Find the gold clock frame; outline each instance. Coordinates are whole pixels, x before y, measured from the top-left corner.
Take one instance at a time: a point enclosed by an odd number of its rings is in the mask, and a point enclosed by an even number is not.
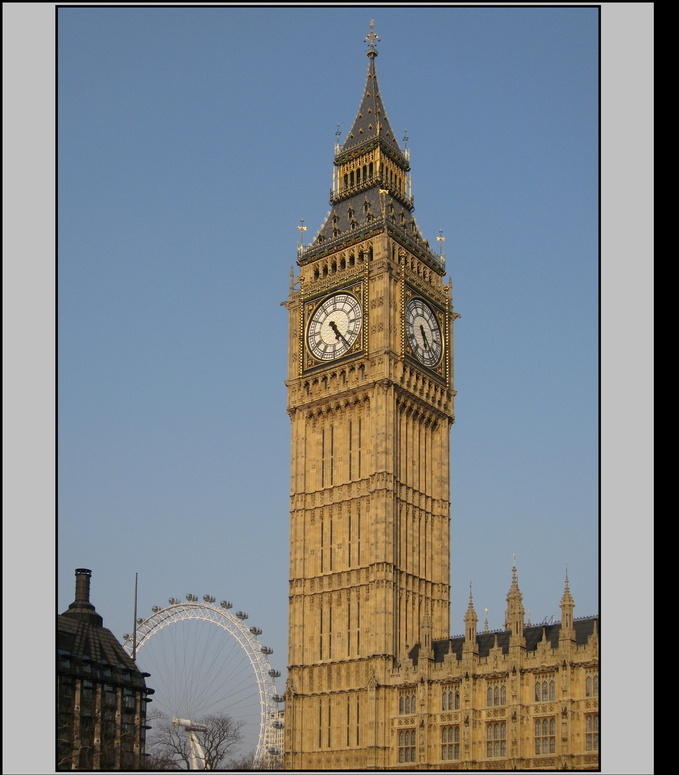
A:
[[[401,324],[401,341],[402,351],[407,359],[419,368],[437,376],[447,383],[449,379],[450,363],[450,318],[449,314],[426,294],[404,283],[403,290]],[[405,313],[409,302],[414,299],[420,299],[432,310],[440,329],[442,341],[442,351],[438,363],[433,366],[427,366],[418,359],[410,346],[406,332]]]
[[[300,318],[300,338],[301,372],[306,372],[321,368],[327,368],[367,351],[368,314],[366,302],[365,280],[361,279],[355,282],[324,289],[322,293],[318,293],[303,300]],[[347,352],[332,360],[321,360],[316,358],[310,350],[307,337],[309,323],[318,307],[329,298],[341,293],[345,293],[354,297],[360,306],[363,318],[359,335]]]

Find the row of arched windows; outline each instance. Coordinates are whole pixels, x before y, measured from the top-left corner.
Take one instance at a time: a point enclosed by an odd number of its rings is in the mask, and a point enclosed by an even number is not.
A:
[[[405,715],[416,713],[416,698],[414,690],[400,693],[399,702],[399,715]]]
[[[360,265],[367,261],[371,261],[373,256],[372,247],[365,251],[359,251],[357,255],[353,252],[346,256],[342,254],[339,258],[336,256],[319,262],[314,268],[314,273],[313,277],[314,281],[324,278],[337,272]]]
[[[487,691],[487,706],[502,706],[506,705],[506,688],[504,684],[496,684],[492,685],[489,685]]]
[[[460,708],[460,694],[458,689],[448,689],[444,688],[442,695],[442,711],[456,710]]]
[[[555,700],[555,680],[541,680],[537,679],[535,685],[535,701],[540,702]]]
[[[372,179],[374,175],[374,167],[373,162],[369,162],[369,163],[349,172],[343,175],[343,188],[346,189],[362,183]]]
[[[598,673],[594,675],[587,675],[585,683],[585,697],[593,697],[598,696],[599,692],[599,680]]]

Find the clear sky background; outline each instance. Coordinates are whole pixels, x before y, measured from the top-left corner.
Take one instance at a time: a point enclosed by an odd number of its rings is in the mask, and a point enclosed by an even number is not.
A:
[[[636,224],[599,205],[599,12],[594,7],[330,7],[62,8],[48,46],[58,45],[58,261],[54,273],[49,207],[44,229],[31,222],[23,230],[25,247],[47,231],[46,260],[27,250],[19,291],[36,284],[47,327],[54,330],[54,277],[57,285],[58,434],[48,431],[45,473],[22,484],[20,471],[44,463],[44,447],[30,447],[34,427],[54,427],[54,339],[34,331],[35,306],[18,306],[29,340],[16,366],[31,368],[30,341],[41,342],[48,366],[42,383],[14,382],[31,406],[17,461],[4,475],[23,494],[20,561],[55,570],[55,599],[42,586],[43,606],[63,612],[73,599],[75,567],[92,568],[92,602],[117,638],[132,627],[135,574],[139,577],[139,616],[187,592],[231,599],[263,632],[259,640],[275,649],[269,661],[286,676],[290,427],[286,407],[287,318],[284,306],[303,218],[308,243],[327,215],[336,127],[344,140],[361,101],[368,64],[364,39],[373,18],[379,39],[376,66],[382,97],[396,137],[409,137],[417,225],[433,245],[441,229],[448,273],[454,284],[456,421],[452,428],[451,635],[461,634],[470,588],[481,625],[501,629],[515,554],[524,604],[533,623],[558,618],[566,570],[579,617],[600,613],[620,631],[618,597],[606,601],[607,573],[615,574],[621,553],[606,547],[625,540],[631,582],[646,553],[651,531],[647,470],[650,403],[639,400],[634,388],[650,378],[651,338],[634,316],[648,316],[652,251],[637,252],[628,300],[621,304],[616,245],[629,250],[640,243]],[[625,313],[604,356],[623,382],[608,404],[605,377],[601,419],[615,425],[599,469],[599,314]],[[614,143],[603,146],[602,169],[622,186],[650,171],[632,155],[623,157],[614,131]],[[603,5],[603,42],[621,39],[614,8],[647,21],[653,4]],[[20,186],[22,209],[42,207],[45,190]],[[604,71],[603,94],[618,100],[621,86]],[[643,82],[623,78],[628,94],[644,99]],[[50,546],[42,562],[31,563],[32,550]],[[25,505],[46,496],[41,517]],[[50,144],[50,119],[35,135]],[[58,527],[52,528],[56,482]],[[600,256],[599,215],[605,230]]]

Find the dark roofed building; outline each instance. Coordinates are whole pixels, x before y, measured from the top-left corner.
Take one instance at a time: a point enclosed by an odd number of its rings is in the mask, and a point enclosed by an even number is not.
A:
[[[75,600],[64,613],[57,617],[57,770],[104,771],[114,770],[131,771],[143,769],[146,722],[146,705],[153,690],[146,687],[147,673],[142,673],[112,633],[103,626],[103,620],[90,601],[91,570],[80,568],[75,570],[76,582]]]

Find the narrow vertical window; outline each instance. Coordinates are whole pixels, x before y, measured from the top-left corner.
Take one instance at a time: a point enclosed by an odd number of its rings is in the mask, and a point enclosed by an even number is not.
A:
[[[360,566],[361,560],[361,512],[359,507],[357,511],[357,535],[356,560],[356,564]]]
[[[349,469],[348,473],[349,481],[352,481],[353,477],[352,473],[353,453],[353,423],[350,419],[349,424],[349,459],[348,463],[349,465]]]
[[[322,699],[319,698],[319,710],[318,733],[318,745],[319,749],[322,748],[322,731],[323,727],[322,722]]]
[[[347,656],[351,656],[351,600],[349,599],[347,603]]]
[[[357,602],[356,621],[356,652],[357,656],[360,656],[360,623],[361,625],[360,618],[360,602],[361,601]]]
[[[324,543],[324,524],[325,522],[323,514],[321,513],[319,518],[320,536],[320,570],[322,574],[325,570],[324,565],[324,552],[325,548]]]
[[[362,420],[363,419],[359,418],[358,423],[358,473],[358,478],[362,478]]]
[[[328,659],[332,659],[332,607],[329,603],[328,608],[328,637],[327,639],[328,643],[328,647],[327,651],[328,655]]]
[[[321,606],[319,617],[319,625],[320,629],[319,634],[319,657],[322,661],[323,657],[323,609]]]
[[[353,520],[351,511],[350,509],[348,516],[348,530],[347,553],[347,564],[348,568],[352,568],[352,524]]]
[[[359,698],[357,694],[356,701],[356,745],[358,746],[360,742],[360,707]]]
[[[331,701],[329,698],[328,703],[327,722],[328,720],[327,729],[327,747],[330,748],[331,746],[331,711],[332,707],[331,705]]]

